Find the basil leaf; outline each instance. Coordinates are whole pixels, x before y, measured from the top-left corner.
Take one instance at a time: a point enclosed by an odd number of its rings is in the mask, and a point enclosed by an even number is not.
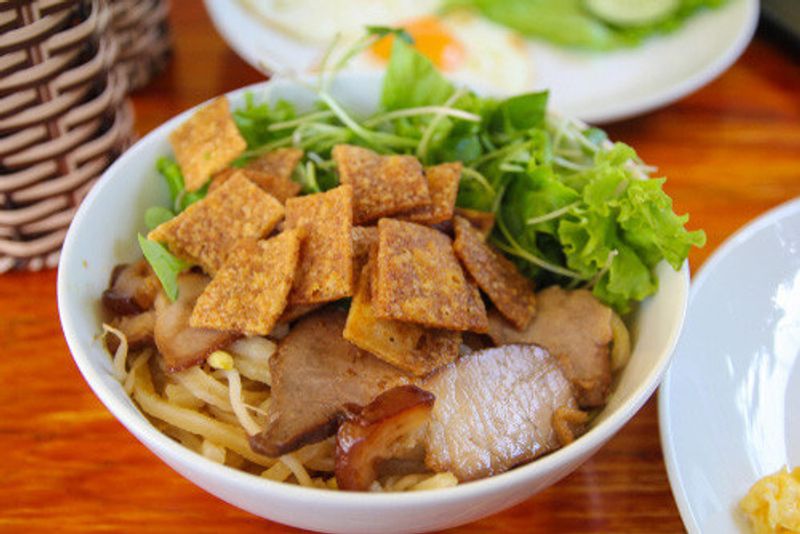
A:
[[[166,294],[171,301],[175,301],[178,295],[177,276],[192,265],[174,256],[161,244],[147,239],[138,233],[138,242],[145,258],[151,266],[156,275],[160,281]]]
[[[168,157],[162,157],[157,160],[156,166],[158,171],[165,180],[169,189],[171,200],[173,207],[185,189],[184,180],[181,170],[177,163],[172,159]]]
[[[144,216],[145,224],[149,230],[152,230],[168,220],[172,219],[175,215],[172,211],[161,206],[154,206],[147,209]]]

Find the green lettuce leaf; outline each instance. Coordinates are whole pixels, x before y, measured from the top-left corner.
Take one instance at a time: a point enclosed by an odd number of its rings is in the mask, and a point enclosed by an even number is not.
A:
[[[452,95],[455,89],[452,84],[441,75],[430,61],[402,39],[395,39],[392,48],[392,52],[383,83],[381,102],[383,109],[388,111],[405,108],[442,104]]]

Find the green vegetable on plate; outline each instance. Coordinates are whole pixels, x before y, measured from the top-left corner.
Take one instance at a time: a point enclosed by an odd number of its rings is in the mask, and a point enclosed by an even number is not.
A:
[[[445,0],[446,9],[463,8],[473,9],[489,20],[512,29],[527,37],[543,39],[557,45],[592,50],[608,50],[639,45],[650,36],[669,33],[681,27],[687,19],[703,9],[720,7],[728,0]]]

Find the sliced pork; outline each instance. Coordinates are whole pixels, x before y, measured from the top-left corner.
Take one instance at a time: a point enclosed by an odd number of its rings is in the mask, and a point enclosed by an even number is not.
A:
[[[145,260],[141,260],[129,265],[118,265],[112,272],[110,287],[103,292],[102,301],[105,308],[116,315],[135,315],[152,308],[155,299],[161,287],[157,278]]]
[[[178,278],[178,299],[172,303],[162,291],[155,300],[155,317],[154,336],[156,345],[165,362],[168,371],[175,372],[191,367],[202,362],[215,350],[220,349],[239,337],[237,333],[200,328],[189,327],[189,322],[195,302],[210,280],[207,276],[194,273],[183,273]]]
[[[112,322],[112,326],[124,334],[130,350],[137,350],[150,345],[154,344],[155,311],[151,310],[135,315],[128,315],[115,318]],[[116,336],[106,336],[106,343],[109,349],[112,353],[116,351],[119,341]]]
[[[611,383],[610,345],[613,338],[612,327],[612,310],[598,301],[588,290],[567,290],[554,286],[537,292],[537,314],[527,328],[521,331],[516,329],[493,310],[489,315],[489,335],[498,346],[513,343],[534,343],[544,347],[559,360],[576,389],[580,407],[597,407],[605,404]]]
[[[328,308],[302,319],[293,326],[290,332],[280,343],[277,352],[270,358],[270,372],[272,380],[271,401],[267,428],[261,433],[251,438],[251,446],[256,452],[274,457],[293,451],[307,444],[319,441],[334,434],[350,406],[364,406],[384,391],[409,382],[409,377],[401,371],[351,344],[342,337],[347,314],[344,310]]]
[[[423,430],[429,419],[434,402],[434,395],[411,384],[394,388],[383,393],[356,414],[350,417],[338,428],[335,469],[338,488],[346,490],[367,491],[378,475],[379,464],[386,460],[409,460],[415,458]]]
[[[450,471],[462,482],[498,474],[559,448],[562,443],[554,426],[554,414],[561,408],[573,410],[577,405],[572,387],[557,361],[543,348],[533,345],[507,345],[470,354],[439,370],[420,386],[435,395],[436,399],[426,435],[426,465],[435,472]]]

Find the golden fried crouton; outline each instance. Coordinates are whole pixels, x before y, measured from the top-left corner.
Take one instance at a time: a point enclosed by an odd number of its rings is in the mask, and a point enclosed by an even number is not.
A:
[[[290,147],[286,148],[281,148],[262,154],[247,163],[246,168],[256,171],[266,173],[274,177],[290,181],[294,171],[304,154],[303,150],[297,148]]]
[[[439,231],[413,223],[381,218],[378,224],[379,239],[377,263],[373,283],[373,306],[378,317],[417,323],[431,327],[453,330],[468,330],[485,334],[488,328],[487,314],[477,287],[467,280],[453,251],[450,239]]]
[[[266,241],[243,240],[231,251],[226,262],[199,297],[191,315],[190,323],[191,327],[240,332],[247,335],[266,335],[270,333],[285,309],[298,264],[302,230],[288,230]]]
[[[191,191],[197,190],[207,182],[212,175],[223,169],[245,150],[246,144],[231,116],[227,98],[220,97],[197,111],[190,118],[171,133],[169,137],[175,156],[183,174],[186,190]]]
[[[418,160],[412,156],[400,155],[382,156],[366,148],[348,145],[338,145],[333,148],[332,155],[336,162],[341,184],[350,184],[353,188],[354,224],[364,224],[388,216],[430,204],[430,195],[422,167]]]
[[[378,238],[378,234],[377,227],[373,226],[368,227],[362,226],[354,226],[351,233],[353,245],[354,265],[354,277],[358,277],[367,261],[372,249],[377,246]]]
[[[344,185],[329,191],[290,199],[286,203],[286,229],[302,227],[307,228],[308,234],[301,248],[301,258],[295,283],[289,298],[291,304],[313,304],[336,300],[353,295],[353,251],[351,234],[352,222],[352,186]]]
[[[513,263],[485,243],[479,231],[464,218],[456,217],[454,221],[455,239],[453,245],[454,251],[468,272],[498,309],[518,330],[527,327],[536,310],[536,301],[532,281],[521,273]]]
[[[278,321],[280,323],[291,323],[298,319],[319,309],[324,304],[294,305],[289,304],[286,308]]]
[[[471,223],[480,233],[484,239],[489,236],[494,226],[495,220],[495,215],[491,212],[487,212],[464,208],[460,208],[456,207],[454,213],[454,215],[462,217]]]
[[[301,189],[301,185],[295,182],[262,172],[244,168],[238,169],[228,168],[215,175],[209,187],[209,191],[213,191],[235,174],[240,173],[257,185],[263,190],[273,196],[283,204],[287,199],[298,195]]]
[[[424,206],[399,214],[397,218],[427,225],[432,225],[448,221],[453,217],[460,179],[462,166],[460,162],[442,164],[427,168],[425,172],[432,204]]]
[[[416,324],[388,319],[381,319],[375,315],[372,304],[370,281],[373,261],[369,261],[358,280],[356,293],[353,298],[349,311],[343,337],[358,347],[399,368],[419,376],[425,376],[436,369],[454,361],[458,356],[461,337],[461,332],[426,328]]]
[[[284,213],[284,208],[275,198],[264,192],[241,174],[236,174],[201,200],[191,205],[182,213],[151,231],[147,238],[166,243],[173,254],[188,261],[198,264],[209,274],[213,275],[223,264],[229,251],[240,239],[247,238],[257,239],[266,235],[277,225]]]

